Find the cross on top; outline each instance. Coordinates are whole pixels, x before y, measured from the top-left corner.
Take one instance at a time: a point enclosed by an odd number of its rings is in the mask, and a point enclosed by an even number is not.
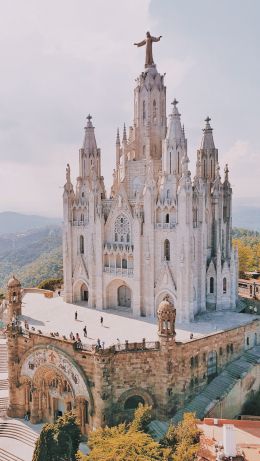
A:
[[[171,104],[175,107],[177,106],[178,102],[175,97],[173,101]]]
[[[88,122],[90,122],[92,118],[93,117],[89,114],[87,117]]]
[[[205,120],[206,123],[208,123],[212,120],[211,119],[208,115]]]

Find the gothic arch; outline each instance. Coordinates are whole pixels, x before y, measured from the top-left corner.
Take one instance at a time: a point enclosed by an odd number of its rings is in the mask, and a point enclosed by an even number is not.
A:
[[[118,308],[118,306],[124,307],[131,309],[132,307],[133,298],[132,293],[132,287],[122,279],[114,279],[107,285],[106,290],[106,308],[110,308],[114,309]],[[127,301],[125,306],[123,306],[123,305],[122,301],[120,304],[119,296],[124,297],[125,295],[126,301]],[[123,292],[123,288],[125,289],[125,293]]]
[[[73,302],[88,302],[89,298],[89,288],[87,280],[83,278],[80,278],[75,281],[73,285]]]
[[[144,403],[150,406],[155,407],[156,405],[155,399],[154,397],[149,391],[142,388],[132,388],[122,393],[118,400],[119,411],[125,411],[125,405],[127,401],[129,398],[134,397],[141,397],[142,400],[143,398]]]
[[[46,371],[51,374],[56,375],[58,379],[62,376],[68,381],[74,398],[81,398],[85,399],[89,402],[90,410],[90,414],[94,415],[94,402],[90,386],[88,380],[80,366],[64,351],[55,346],[48,346],[40,345],[28,350],[25,354],[19,366],[20,382],[22,383],[31,382],[33,385],[39,377],[46,375]]]

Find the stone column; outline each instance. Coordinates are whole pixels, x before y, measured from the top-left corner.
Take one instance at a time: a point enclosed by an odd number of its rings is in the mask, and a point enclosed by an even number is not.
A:
[[[30,422],[33,424],[35,424],[39,422],[39,397],[38,392],[34,390],[32,393],[32,398],[31,411]]]

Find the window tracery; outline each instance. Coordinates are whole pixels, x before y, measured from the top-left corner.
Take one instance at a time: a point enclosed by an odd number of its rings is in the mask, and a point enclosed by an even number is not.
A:
[[[114,235],[115,233],[115,241],[126,242],[124,243],[129,242],[130,238],[130,225],[128,219],[126,215],[120,214],[117,218],[115,222]]]

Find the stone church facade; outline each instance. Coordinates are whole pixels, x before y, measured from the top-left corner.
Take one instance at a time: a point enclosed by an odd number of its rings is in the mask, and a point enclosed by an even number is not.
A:
[[[238,260],[236,251],[232,249],[231,237],[232,221],[232,192],[227,164],[221,180],[218,151],[213,140],[213,130],[207,117],[200,146],[198,150],[195,177],[190,177],[187,141],[176,99],[172,104],[172,111],[167,122],[166,111],[166,89],[163,76],[157,70],[155,64],[147,65],[138,78],[134,93],[134,121],[128,132],[124,126],[122,140],[117,132],[113,183],[110,195],[106,192],[101,171],[101,152],[97,145],[91,116],[87,117],[83,146],[79,151],[79,173],[75,189],[72,184],[69,164],[67,170],[63,198],[64,220],[63,250],[64,272],[64,300],[69,303],[82,301],[87,303],[89,307],[101,309],[127,309],[137,316],[156,316],[157,309],[165,294],[169,296],[176,309],[178,321],[193,320],[196,314],[208,310],[235,309],[237,297],[237,274]]]

